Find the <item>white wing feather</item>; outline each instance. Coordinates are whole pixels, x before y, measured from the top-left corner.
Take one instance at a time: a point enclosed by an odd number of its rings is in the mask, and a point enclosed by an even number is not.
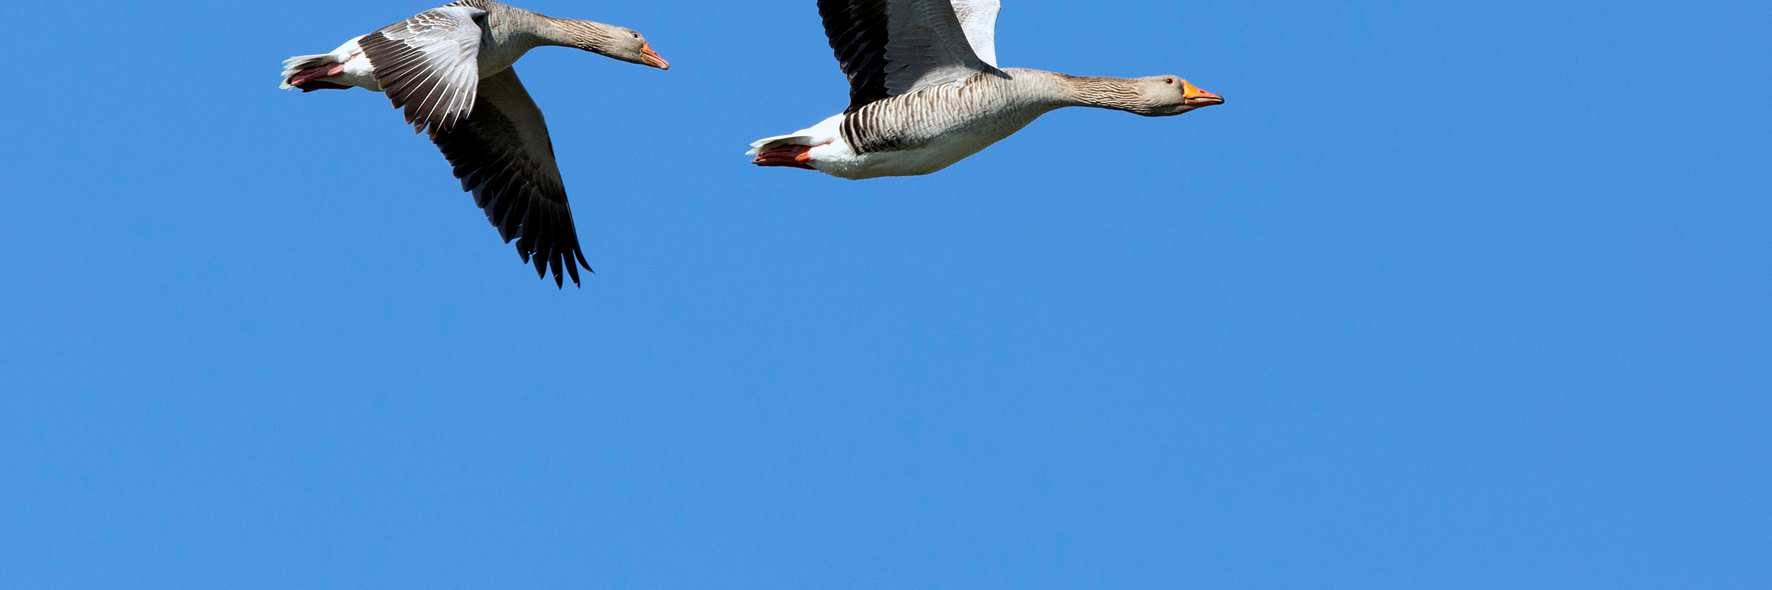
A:
[[[477,20],[488,13],[478,8],[451,5],[426,11],[367,36],[360,43],[374,67],[374,77],[396,106],[405,109],[407,121],[419,128],[430,128],[433,133],[449,129],[472,112],[480,80],[478,57],[483,31]]]
[[[1000,0],[952,0],[955,11],[970,44],[978,58],[993,67],[998,67],[995,45],[995,27],[1000,8]]]

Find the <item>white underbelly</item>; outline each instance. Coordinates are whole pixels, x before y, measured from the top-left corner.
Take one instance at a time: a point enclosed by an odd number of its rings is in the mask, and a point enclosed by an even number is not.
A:
[[[833,146],[832,158],[827,162],[819,162],[818,151],[814,151],[814,165],[821,171],[847,179],[860,179],[895,176],[915,176],[935,173],[977,153],[1017,132],[1038,117],[1037,113],[1011,113],[999,117],[993,124],[976,126],[966,131],[943,135],[942,139],[916,148],[856,155],[845,145]]]
[[[965,137],[952,141],[940,142],[916,149],[868,154],[862,156],[857,170],[863,178],[886,176],[913,176],[930,174],[944,169],[966,158],[1003,139],[1003,137]]]

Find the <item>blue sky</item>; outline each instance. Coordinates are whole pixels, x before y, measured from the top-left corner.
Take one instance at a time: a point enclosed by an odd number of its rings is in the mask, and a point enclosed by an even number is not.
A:
[[[599,272],[580,290],[539,282],[485,223],[428,142],[411,134],[379,95],[278,93],[280,59],[319,51],[425,6],[401,2],[115,4],[9,6],[6,50],[14,64],[39,64],[6,91],[9,212],[0,221],[10,318],[0,336],[0,585],[19,588],[1767,588],[1772,469],[1765,427],[1772,414],[1772,240],[1767,239],[1767,10],[1762,3],[1149,1],[1007,2],[998,37],[1003,64],[1090,74],[1180,74],[1229,98],[1229,105],[1160,121],[1104,111],[1061,112],[938,176],[851,183],[800,171],[752,169],[741,154],[750,139],[795,130],[843,107],[846,93],[810,2],[530,2],[532,9],[637,27],[677,66],[666,74],[560,49],[535,52],[519,68],[550,120],[588,257]]]

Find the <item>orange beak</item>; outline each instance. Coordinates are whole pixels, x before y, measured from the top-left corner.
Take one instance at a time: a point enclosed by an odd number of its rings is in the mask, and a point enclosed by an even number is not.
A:
[[[649,43],[645,43],[642,47],[642,59],[645,64],[663,70],[670,70],[670,63],[652,49]]]
[[[1184,89],[1184,102],[1187,106],[1196,108],[1212,106],[1224,104],[1225,100],[1220,96],[1211,92],[1201,89],[1188,82],[1183,81]]]

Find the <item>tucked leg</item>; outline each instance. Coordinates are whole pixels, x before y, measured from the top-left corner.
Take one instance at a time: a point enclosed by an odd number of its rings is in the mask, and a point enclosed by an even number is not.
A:
[[[795,145],[787,145],[772,148],[759,152],[754,161],[754,165],[766,167],[791,167],[811,170],[815,168],[809,164],[812,159],[810,155],[811,146]]]
[[[343,73],[345,68],[343,64],[329,64],[329,65],[307,69],[300,72],[290,78],[289,85],[308,91],[324,89],[341,89],[348,88],[348,86],[325,82],[322,79],[338,76]]]

